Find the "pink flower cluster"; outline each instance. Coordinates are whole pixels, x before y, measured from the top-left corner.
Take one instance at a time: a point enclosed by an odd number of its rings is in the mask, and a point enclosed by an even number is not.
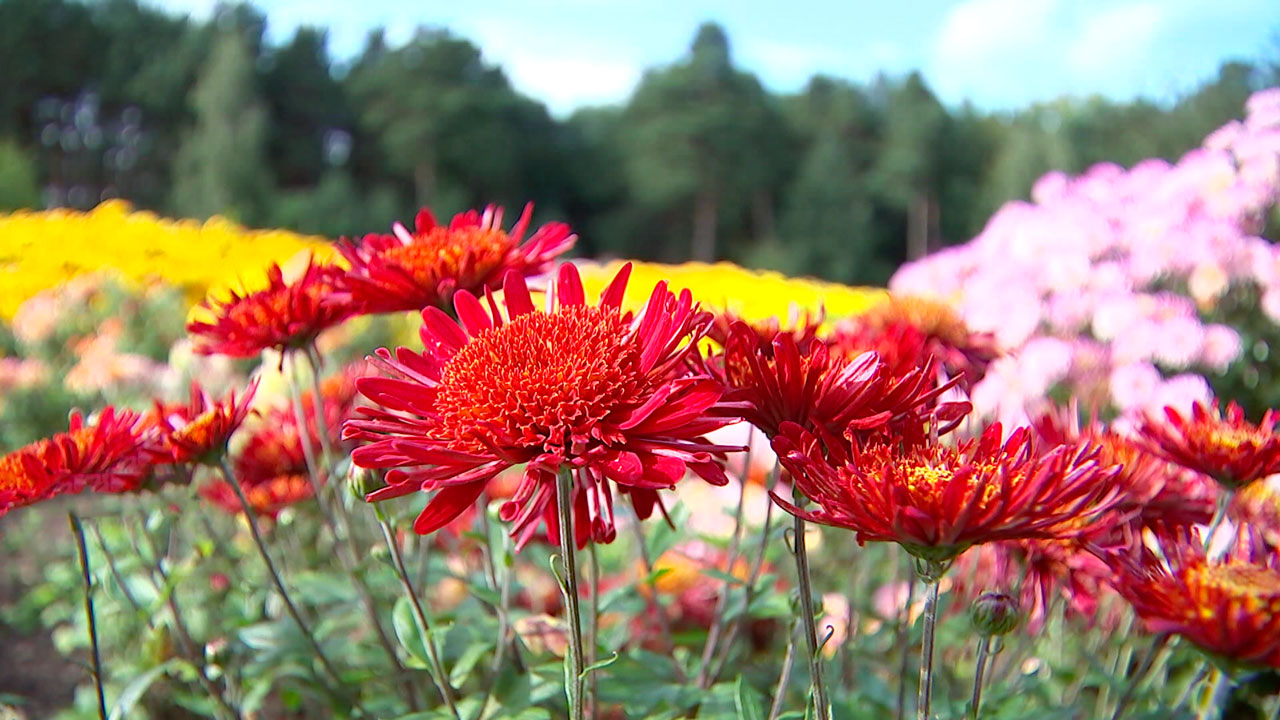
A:
[[[893,292],[939,297],[955,304],[972,330],[992,332],[1008,355],[996,361],[972,395],[977,410],[1011,425],[1022,425],[1046,403],[1045,393],[1061,384],[1087,408],[1115,408],[1125,420],[1166,404],[1185,409],[1210,394],[1202,372],[1222,370],[1242,353],[1240,335],[1231,327],[1203,322],[1199,311],[1209,309],[1235,284],[1255,284],[1261,292],[1261,311],[1280,325],[1280,250],[1257,234],[1280,197],[1280,87],[1253,94],[1247,104],[1247,119],[1226,124],[1175,163],[1148,159],[1127,170],[1113,164],[1098,164],[1076,178],[1054,171],[1037,181],[1030,202],[1012,202],[999,209],[976,239],[902,267],[889,284]]]

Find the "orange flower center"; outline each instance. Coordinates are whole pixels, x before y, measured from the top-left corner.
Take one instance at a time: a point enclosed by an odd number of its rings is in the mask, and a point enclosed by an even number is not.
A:
[[[550,314],[536,312],[525,314],[502,326],[484,331],[459,350],[443,371],[436,404],[442,416],[441,437],[457,440],[464,447],[480,438],[499,439],[524,447],[571,452],[574,439],[585,441],[594,425],[633,397],[643,380],[638,346],[627,340],[629,328],[617,311],[584,306],[569,306]]]
[[[1253,428],[1235,427],[1216,427],[1205,434],[1205,443],[1209,448],[1221,451],[1231,451],[1239,449],[1243,445],[1257,445],[1265,443],[1270,435]]]
[[[334,289],[328,282],[308,282],[300,286],[278,287],[252,294],[228,306],[225,310],[228,321],[239,327],[276,326],[283,320],[295,317],[297,313],[297,302],[299,293],[315,304]]]
[[[436,227],[424,234],[415,236],[413,243],[388,249],[381,254],[384,259],[398,265],[411,275],[416,282],[425,286],[435,286],[441,278],[466,276],[483,276],[500,266],[513,244],[505,231],[498,229]]]
[[[1241,563],[1207,564],[1191,565],[1183,571],[1183,579],[1190,591],[1192,604],[1202,618],[1213,618],[1219,609],[1232,606],[1244,608],[1250,612],[1280,613],[1280,572],[1270,568]]]
[[[940,502],[942,495],[955,480],[955,472],[948,466],[911,465],[903,469],[903,479],[907,490],[916,503],[925,504]],[[976,466],[966,479],[966,496],[972,494],[975,490],[981,492],[981,503],[988,503],[998,491],[999,485],[992,481],[992,474],[987,467]]]
[[[0,490],[11,491],[20,496],[28,496],[38,491],[36,483],[37,479],[29,473],[22,457],[37,451],[38,446],[29,446],[0,457]]]
[[[183,426],[173,431],[171,437],[175,443],[186,446],[211,449],[220,442],[218,427],[221,423],[222,412],[221,408],[215,408],[198,416]]]

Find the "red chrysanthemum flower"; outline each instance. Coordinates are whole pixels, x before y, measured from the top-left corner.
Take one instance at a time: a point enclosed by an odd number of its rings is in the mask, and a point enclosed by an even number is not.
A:
[[[1162,536],[1156,548],[1141,545],[1127,553],[1109,556],[1116,570],[1116,590],[1128,601],[1150,632],[1178,634],[1205,651],[1236,664],[1280,668],[1280,555],[1265,551],[1248,537],[1241,540],[1223,557],[1210,560],[1197,536],[1184,532]]]
[[[397,222],[393,234],[369,234],[357,243],[349,241],[340,242],[337,247],[352,267],[346,277],[346,286],[354,303],[362,312],[373,313],[419,310],[429,307],[446,307],[456,289],[479,293],[498,286],[507,272],[513,271],[523,276],[539,274],[547,270],[554,259],[572,247],[577,238],[563,222],[544,224],[525,241],[524,234],[530,222],[533,207],[530,202],[510,232],[501,229],[502,209],[492,205],[486,207],[483,214],[473,210],[456,215],[448,226],[438,225],[431,212],[424,208],[417,215],[413,234]]]
[[[1140,430],[1149,448],[1174,463],[1209,476],[1227,488],[1235,489],[1280,471],[1280,437],[1274,432],[1277,416],[1269,410],[1258,425],[1245,421],[1243,410],[1234,402],[1229,404],[1223,416],[1216,400],[1211,407],[1197,402],[1188,418],[1172,408],[1165,408],[1165,420],[1149,416],[1144,418]]]
[[[1280,549],[1280,487],[1272,480],[1252,483],[1235,494],[1229,506],[1229,516],[1238,523],[1244,523],[1257,532],[1261,540],[1274,549]]]
[[[825,313],[820,310],[814,315],[807,311],[801,316],[791,318],[785,324],[776,317],[754,322],[743,319],[731,312],[725,311],[715,315],[706,336],[723,347],[727,344],[731,329],[740,322],[756,333],[758,350],[768,358],[773,358],[773,343],[780,334],[791,335],[800,353],[807,353],[811,344],[818,341],[818,331],[824,321]]]
[[[660,505],[657,490],[674,486],[690,470],[716,485],[728,482],[717,455],[740,448],[717,446],[703,436],[735,419],[710,415],[720,401],[721,386],[709,377],[685,374],[684,369],[710,318],[697,310],[687,290],[677,297],[659,282],[639,318],[619,308],[631,266],[624,266],[594,307],[587,304],[576,267],[561,265],[549,311],[536,311],[522,275],[509,271],[504,284],[505,314],[489,294],[487,312],[470,292],[457,292],[454,302],[461,326],[435,307],[423,311],[423,354],[400,348],[394,356],[382,349],[373,361],[395,377],[359,379],[358,390],[380,407],[356,409],[361,418],[347,422],[345,436],[370,443],[351,453],[355,464],[369,468],[395,468],[385,476],[389,486],[368,496],[371,502],[422,490],[436,492],[414,525],[422,535],[440,528],[473,504],[497,474],[513,465],[526,464],[518,489],[499,511],[521,547],[531,539],[544,518],[551,541],[559,541],[555,513],[556,473],[562,466],[575,471],[574,526],[577,544],[611,541],[615,535],[610,482],[629,495],[639,517],[646,518]]]
[[[777,435],[782,424],[792,422],[814,431],[828,441],[843,437],[851,428],[861,433],[892,425],[936,401],[954,382],[939,386],[934,383],[931,360],[901,376],[894,376],[874,352],[849,359],[834,357],[823,343],[814,343],[803,353],[792,335],[783,332],[773,339],[771,355],[761,351],[758,334],[743,322],[731,326],[723,355],[708,364],[727,386],[726,400],[750,422],[771,438]],[[969,403],[944,403],[936,409],[935,422],[939,423],[938,434],[944,434],[956,426],[970,408]]]
[[[0,517],[15,507],[29,505],[57,495],[80,492],[87,488],[100,492],[124,492],[136,489],[147,466],[140,449],[143,442],[142,424],[137,413],[107,407],[95,420],[86,423],[78,413],[72,415],[69,430],[23,447],[0,458]]]
[[[921,559],[945,564],[974,544],[1016,539],[1076,537],[1094,529],[1121,498],[1113,480],[1117,469],[1100,467],[1096,446],[1059,446],[1041,454],[1028,430],[1018,429],[1002,444],[1002,426],[993,423],[980,437],[952,446],[937,445],[907,446],[892,440],[852,444],[853,453],[846,456],[841,445],[829,445],[830,458],[824,455],[821,442],[794,423],[786,423],[772,444],[785,468],[791,472],[798,490],[821,507],[817,510],[802,510],[774,493],[773,499],[789,512],[804,519],[856,531],[858,541],[893,541]]]
[[[195,383],[191,384],[191,401],[185,405],[167,405],[157,402],[147,419],[157,432],[157,438],[152,449],[153,463],[158,465],[201,464],[217,464],[230,438],[248,415],[257,384],[255,379],[238,400],[234,392],[225,400],[214,400]]]
[[[273,264],[268,271],[268,288],[241,295],[233,292],[225,301],[207,297],[200,308],[213,316],[213,322],[191,321],[186,330],[196,338],[196,351],[206,354],[220,354],[232,357],[252,357],[267,349],[294,349],[308,346],[323,331],[340,323],[353,314],[351,305],[336,294],[345,272],[337,266],[318,264],[312,259],[303,275],[294,282],[285,282],[280,267]]]
[[[858,315],[847,318],[837,324],[827,342],[840,353],[851,356],[867,351],[877,351],[895,374],[901,375],[912,368],[921,366],[930,356],[937,360],[936,370],[945,369],[950,376],[963,375],[965,384],[975,383],[983,377],[988,366],[999,354],[994,338],[991,334],[970,332],[962,319],[949,305],[928,298],[895,296]]]
[[[1026,617],[1025,629],[1034,636],[1043,628],[1055,598],[1062,599],[1066,617],[1076,619],[1091,627],[1098,623],[1108,626],[1114,619],[1110,615],[1099,617],[1100,601],[1113,593],[1110,584],[1112,573],[1109,566],[1075,540],[1022,540],[984,544],[959,556],[950,575],[957,595],[972,599],[987,591],[1000,589],[1017,597]]]
[[[237,478],[250,506],[256,514],[274,519],[286,507],[313,497],[313,487],[304,474],[283,474],[276,476],[251,480]],[[243,512],[241,503],[235,492],[225,481],[211,482],[199,489],[200,495],[229,513],[236,514]]]
[[[1208,524],[1213,515],[1218,490],[1210,480],[1147,452],[1144,447],[1134,440],[1111,431],[1098,430],[1088,436],[1101,450],[1099,461],[1104,465],[1114,465],[1120,468],[1115,481],[1124,495],[1117,507],[1130,521],[1135,528],[1168,527],[1188,527],[1198,524]]]

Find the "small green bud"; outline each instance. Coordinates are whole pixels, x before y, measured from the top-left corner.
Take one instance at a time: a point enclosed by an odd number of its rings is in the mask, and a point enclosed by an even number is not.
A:
[[[348,488],[353,497],[362,503],[369,494],[386,486],[381,474],[377,471],[352,465],[348,477]]]
[[[1018,601],[1007,593],[987,592],[979,596],[972,604],[970,610],[970,619],[975,629],[983,636],[1001,636],[1007,634],[1017,627],[1021,619],[1021,612]]]

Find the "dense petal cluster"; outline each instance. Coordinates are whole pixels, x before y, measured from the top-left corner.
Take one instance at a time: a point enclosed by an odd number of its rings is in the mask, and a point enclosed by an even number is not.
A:
[[[1274,432],[1277,416],[1270,410],[1256,426],[1246,420],[1242,409],[1233,402],[1221,413],[1216,400],[1211,407],[1199,402],[1194,405],[1189,416],[1185,416],[1173,408],[1165,408],[1165,418],[1144,417],[1141,432],[1150,449],[1176,464],[1211,477],[1227,488],[1239,488],[1280,471],[1280,437]]]
[[[936,359],[935,370],[944,371],[950,376],[963,375],[965,386],[981,380],[988,366],[999,354],[992,334],[970,332],[962,318],[948,305],[929,298],[906,296],[891,296],[866,312],[840,320],[826,340],[832,348],[847,356],[854,356],[867,351],[876,351],[895,375],[904,375],[912,369],[923,366],[929,357]]]
[[[947,563],[974,544],[1005,540],[1043,538],[1070,538],[1092,531],[1121,498],[1113,480],[1117,469],[1101,467],[1095,445],[1059,446],[1042,453],[1028,430],[1018,429],[1003,444],[1000,424],[990,425],[980,437],[948,447],[940,444],[904,445],[896,441],[874,441],[862,447],[853,442],[853,453],[846,456],[839,445],[828,445],[829,458],[817,438],[790,422],[772,442],[782,464],[792,473],[797,488],[820,508],[806,511],[775,495],[774,500],[791,513],[810,521],[855,530],[858,541],[892,541],[924,560]]]
[[[1144,545],[1110,559],[1116,569],[1116,589],[1132,606],[1134,611],[1152,633],[1176,633],[1210,654],[1235,663],[1256,666],[1280,667],[1280,555],[1263,549],[1245,537],[1222,558],[1209,558],[1196,536],[1185,533],[1165,535],[1155,548]]]
[[[227,299],[207,298],[198,311],[212,316],[212,323],[194,319],[186,328],[195,337],[197,352],[235,357],[252,357],[267,349],[290,349],[308,346],[323,331],[340,323],[352,314],[352,307],[334,294],[345,272],[337,266],[316,263],[313,258],[300,278],[287,283],[278,264],[268,268],[268,287],[241,295],[232,291]]]
[[[226,449],[229,439],[247,417],[258,384],[255,380],[238,399],[233,391],[226,400],[214,400],[196,384],[192,383],[190,403],[170,405],[157,402],[153,411],[148,416],[148,422],[157,434],[151,451],[155,465],[216,464]]]
[[[18,449],[0,458],[0,517],[15,507],[33,504],[57,495],[82,492],[86,488],[101,492],[122,492],[135,489],[143,476],[146,466],[141,450],[144,439],[141,417],[130,411],[107,407],[96,419],[87,422],[78,414],[72,416],[69,430]]]
[[[522,275],[534,275],[545,271],[556,257],[572,247],[577,238],[567,225],[559,222],[544,224],[525,240],[532,213],[532,204],[528,204],[510,232],[501,228],[503,210],[490,204],[482,213],[472,210],[456,215],[448,225],[439,225],[430,210],[424,208],[417,214],[413,233],[397,222],[391,234],[369,234],[358,242],[344,241],[337,246],[352,268],[344,280],[351,300],[361,312],[374,313],[419,310],[429,306],[446,307],[456,290],[479,292],[498,286],[507,272],[514,271]]]
[[[660,503],[657,490],[672,487],[690,471],[713,483],[727,483],[718,455],[737,448],[717,446],[703,435],[737,419],[723,413],[713,416],[721,397],[720,385],[709,377],[687,374],[688,358],[711,318],[698,310],[687,290],[677,297],[660,283],[637,318],[619,308],[629,269],[621,270],[595,307],[587,304],[576,267],[562,265],[546,312],[536,311],[522,275],[511,270],[504,281],[504,313],[490,294],[485,308],[473,294],[459,291],[454,298],[459,324],[434,306],[423,311],[423,354],[399,347],[394,356],[383,349],[373,361],[392,377],[361,378],[356,386],[376,406],[357,408],[358,417],[347,423],[344,436],[368,443],[352,452],[354,463],[367,468],[393,468],[385,477],[390,486],[370,495],[371,502],[423,490],[436,492],[414,526],[423,535],[442,527],[474,503],[492,479],[509,466],[526,464],[519,486],[500,511],[520,546],[530,541],[544,518],[553,541],[557,539],[554,519],[556,474],[562,467],[573,471],[576,542],[609,542],[615,536],[611,482],[630,498],[640,518],[648,517]]]
[[[895,376],[875,353],[865,353],[850,359],[834,356],[823,343],[813,343],[803,352],[792,334],[782,333],[773,338],[771,354],[762,351],[758,333],[743,322],[730,327],[723,355],[712,359],[709,365],[727,387],[726,399],[743,412],[745,418],[772,438],[779,433],[782,424],[792,422],[831,438],[842,438],[848,429],[867,430],[886,427],[933,402],[955,383],[936,385],[931,360],[901,376]],[[948,403],[938,408],[937,420],[944,424],[941,434],[958,422],[967,410],[967,403]]]

